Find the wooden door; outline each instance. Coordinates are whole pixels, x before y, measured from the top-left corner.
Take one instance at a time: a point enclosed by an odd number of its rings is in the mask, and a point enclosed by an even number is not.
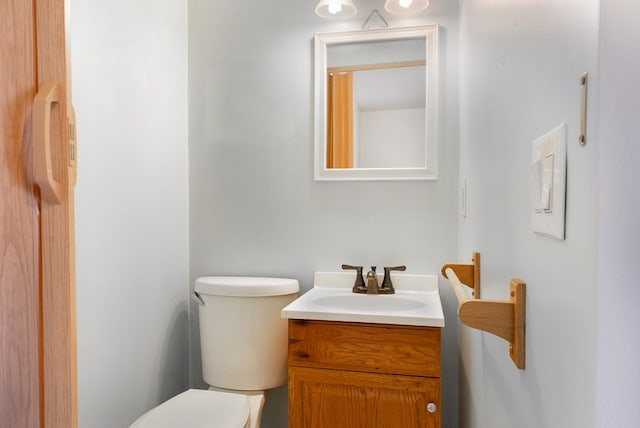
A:
[[[353,136],[354,132],[353,127],[353,71],[329,71],[327,75],[327,130],[327,168],[353,168],[354,147]]]
[[[297,428],[409,428],[440,428],[440,379],[434,378],[408,376],[296,367],[289,367],[289,426]],[[434,413],[430,413],[426,408],[430,402],[436,406]]]
[[[73,428],[77,426],[77,398],[75,324],[75,292],[73,232],[73,191],[75,166],[70,157],[65,35],[64,28],[64,0],[3,0],[0,4],[0,428],[45,427]],[[58,90],[57,102],[50,107],[51,173],[59,187],[60,201],[53,203],[41,197],[40,186],[36,185],[35,159],[34,150],[41,148],[41,142],[33,139],[34,96],[49,82],[56,83]]]
[[[37,85],[35,56],[31,54],[35,49],[34,24],[32,2],[20,1],[1,1],[0,6],[0,245],[0,415],[0,427],[35,427],[41,425],[41,410],[40,345],[39,248],[38,201],[33,188],[33,175],[31,147],[31,129],[30,112]]]

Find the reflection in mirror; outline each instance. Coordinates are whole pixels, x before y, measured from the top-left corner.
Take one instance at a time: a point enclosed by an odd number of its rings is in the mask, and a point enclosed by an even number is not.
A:
[[[337,44],[327,47],[327,168],[378,168],[423,167],[425,155],[425,42],[423,38],[387,41]]]
[[[365,31],[316,35],[316,180],[344,180],[435,179],[437,138],[434,119],[437,113],[436,26],[405,29]]]

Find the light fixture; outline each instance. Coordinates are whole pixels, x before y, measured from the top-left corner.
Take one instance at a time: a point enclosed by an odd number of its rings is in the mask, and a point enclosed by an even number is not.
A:
[[[386,0],[385,4],[385,8],[387,12],[398,15],[412,15],[421,12],[426,9],[429,5],[429,0]]]
[[[347,18],[355,15],[357,11],[355,6],[352,0],[320,0],[317,4],[315,11],[316,14],[324,18],[333,19]]]

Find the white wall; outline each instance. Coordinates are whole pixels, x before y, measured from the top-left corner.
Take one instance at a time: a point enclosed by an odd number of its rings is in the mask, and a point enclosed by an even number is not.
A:
[[[357,167],[364,168],[373,168],[396,167],[413,168],[425,166],[425,108],[410,108],[385,110],[363,111],[356,112],[358,119],[354,122],[358,129],[357,136],[358,145],[357,156]]]
[[[359,14],[348,22],[331,22],[314,16],[313,2],[276,0],[267,2],[189,0],[190,157],[191,284],[196,276],[216,274],[274,275],[297,278],[305,292],[312,286],[312,275],[315,270],[338,270],[342,263],[386,265],[407,264],[409,272],[438,273],[441,265],[456,258],[457,252],[457,69],[457,2],[433,2],[428,14],[413,20],[388,19],[393,27],[439,22],[443,26],[441,34],[442,92],[440,169],[442,177],[436,182],[416,182],[334,183],[313,181],[313,33],[359,29],[373,6],[383,11],[383,1],[358,2]],[[457,427],[456,365],[458,360],[454,297],[448,286],[441,290],[448,322],[444,332],[443,370],[444,426]],[[286,391],[281,389],[267,397],[264,428],[286,427]],[[192,382],[201,387],[197,316],[194,307],[192,322]]]
[[[636,428],[640,419],[638,400],[640,393],[640,369],[637,362],[640,351],[640,336],[636,328],[640,323],[640,290],[638,286],[640,267],[637,260],[640,253],[640,227],[638,223],[640,208],[640,193],[637,186],[640,155],[638,113],[640,109],[640,86],[632,83],[640,73],[640,58],[637,54],[637,47],[640,43],[640,29],[637,24],[640,19],[640,3],[632,0],[603,0],[601,4],[600,58],[600,117],[599,180],[598,309],[598,361],[596,427]]]
[[[461,77],[460,92],[460,177],[468,179],[468,216],[460,221],[460,260],[468,260],[475,249],[482,253],[482,293],[484,298],[508,299],[509,277],[521,277],[527,284],[527,307],[526,370],[519,371],[510,360],[507,342],[492,335],[461,327],[460,405],[461,427],[520,428],[564,427],[573,428],[593,426],[595,407],[597,252],[597,171],[598,25],[598,0],[567,0],[507,1],[461,0],[460,23]],[[539,237],[531,232],[531,188],[530,179],[531,141],[563,122],[568,123],[568,162],[566,218],[566,241],[560,241]],[[588,144],[583,148],[577,144],[579,117],[579,78],[584,71],[590,72],[590,90]]]
[[[187,78],[186,0],[172,0],[160,3],[148,0],[128,1],[71,0],[72,18],[70,24],[73,96],[78,118],[79,162],[76,196],[78,362],[79,366],[79,421],[82,428],[125,427],[146,410],[188,387],[187,298],[188,284]]]

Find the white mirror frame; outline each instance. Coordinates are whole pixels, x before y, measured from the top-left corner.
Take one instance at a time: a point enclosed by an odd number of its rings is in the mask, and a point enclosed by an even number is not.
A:
[[[315,53],[315,155],[314,178],[318,181],[383,181],[406,180],[436,180],[438,176],[438,112],[439,108],[438,87],[438,25],[391,29],[387,28],[383,29],[333,33],[320,33],[315,35],[314,45]],[[327,90],[327,47],[333,44],[372,41],[385,41],[397,39],[417,38],[424,37],[426,42],[426,77],[425,160],[424,167],[410,168],[358,168],[354,169],[326,168]]]

